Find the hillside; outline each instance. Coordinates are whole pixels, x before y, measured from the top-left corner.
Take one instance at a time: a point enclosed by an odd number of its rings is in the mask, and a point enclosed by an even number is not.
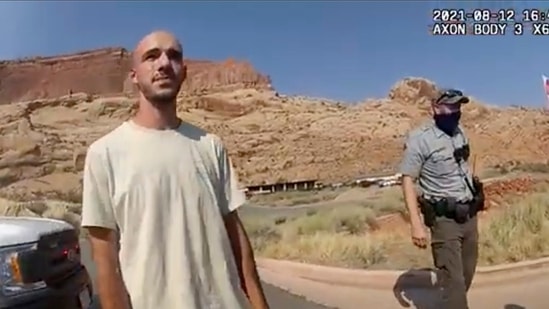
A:
[[[231,60],[220,63],[205,61],[188,60],[190,79],[185,84],[180,97],[178,109],[182,118],[220,135],[226,143],[243,184],[315,178],[327,183],[347,180],[367,174],[393,171],[399,159],[406,133],[414,126],[429,118],[429,109],[425,98],[436,88],[432,82],[419,78],[410,78],[397,82],[385,98],[371,99],[354,106],[318,99],[278,95],[271,87],[269,78],[253,69],[248,63]],[[126,79],[128,53],[120,49],[105,49],[78,54],[0,63],[0,124],[0,194],[27,198],[34,193],[57,195],[60,191],[69,194],[78,188],[86,146],[128,118],[132,111],[131,89]],[[499,109],[473,102],[465,108],[464,125],[470,137],[479,168],[512,162],[546,162],[549,151],[549,116],[543,112],[522,108]],[[73,96],[66,95],[71,89]]]
[[[127,75],[131,66],[131,53],[123,48],[104,48],[100,49],[65,55],[46,57],[39,57],[9,61],[0,61],[0,104],[4,104],[36,99],[55,98],[69,94],[81,92],[94,95],[107,95],[128,94],[132,92],[132,87]],[[183,85],[183,91],[189,95],[200,94],[210,91],[227,91],[244,88],[253,87],[257,89],[270,89],[270,77],[259,74],[249,63],[230,59],[223,62],[217,62],[187,59],[189,77]]]

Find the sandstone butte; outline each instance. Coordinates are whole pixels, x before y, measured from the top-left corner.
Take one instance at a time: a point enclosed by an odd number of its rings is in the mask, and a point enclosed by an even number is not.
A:
[[[250,63],[230,59],[223,62],[188,60],[189,78],[184,84],[179,98],[178,111],[182,118],[221,136],[228,148],[243,185],[307,179],[317,179],[325,183],[341,182],[372,174],[393,173],[403,149],[403,142],[408,130],[429,118],[428,98],[437,88],[433,82],[420,78],[406,78],[396,83],[386,98],[368,99],[358,105],[324,99],[280,95],[272,88],[270,78],[257,72]],[[127,119],[134,110],[134,92],[127,78],[130,53],[121,48],[108,48],[67,55],[0,62],[0,194],[9,198],[26,199],[38,196],[56,196],[79,191],[86,146]],[[548,163],[549,143],[549,117],[543,111],[518,107],[499,108],[482,104],[474,100],[464,112],[464,126],[470,138],[477,168],[521,162]]]

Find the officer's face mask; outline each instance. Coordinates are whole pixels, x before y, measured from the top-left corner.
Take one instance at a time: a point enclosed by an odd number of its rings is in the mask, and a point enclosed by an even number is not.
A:
[[[451,136],[455,135],[460,119],[461,115],[461,111],[455,111],[451,113],[435,114],[434,116],[434,120],[437,127],[445,133]]]

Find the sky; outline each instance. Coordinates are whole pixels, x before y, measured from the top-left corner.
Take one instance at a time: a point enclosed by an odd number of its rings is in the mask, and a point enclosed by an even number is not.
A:
[[[549,74],[549,39],[528,34],[521,36],[432,36],[428,31],[428,25],[432,24],[432,10],[436,8],[460,8],[470,11],[476,8],[485,7],[494,10],[508,7],[517,9],[517,17],[524,8],[549,8],[540,1],[470,1],[340,1],[336,2],[318,1],[165,1],[150,2],[142,1],[19,2],[0,1],[0,59],[12,59],[31,56],[45,56],[111,46],[120,46],[132,49],[141,37],[154,30],[163,29],[173,32],[183,43],[185,56],[192,59],[224,60],[230,57],[249,61],[261,72],[271,76],[275,89],[284,94],[297,94],[355,102],[371,98],[385,97],[394,83],[405,77],[424,77],[434,81],[441,87],[458,88],[486,103],[503,106],[516,105],[542,107],[546,103],[541,74]]]

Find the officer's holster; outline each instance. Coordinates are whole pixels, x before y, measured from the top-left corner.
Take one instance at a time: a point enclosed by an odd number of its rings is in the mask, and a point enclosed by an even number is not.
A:
[[[444,198],[437,200],[430,200],[419,196],[418,201],[422,213],[424,217],[425,226],[432,227],[436,221],[436,217],[444,217],[455,220],[458,223],[464,223],[477,214],[476,202],[473,200],[467,203],[459,202],[454,198]]]

